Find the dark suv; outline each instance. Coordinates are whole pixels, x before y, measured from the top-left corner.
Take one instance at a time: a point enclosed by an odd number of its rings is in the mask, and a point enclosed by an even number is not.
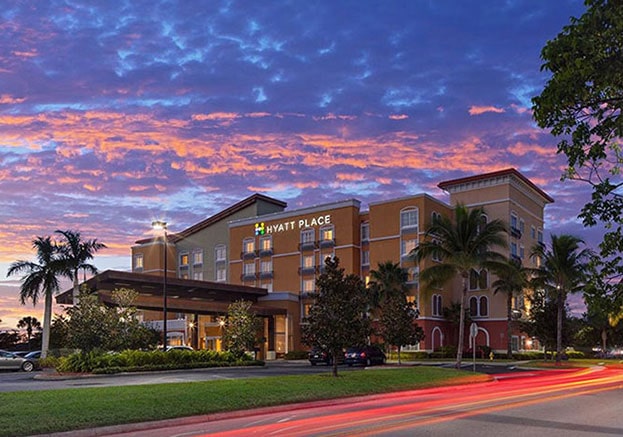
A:
[[[308,358],[312,366],[314,366],[320,363],[328,365],[332,365],[333,363],[331,354],[327,351],[319,348],[313,348],[309,353]],[[338,354],[338,359],[337,363],[342,365],[344,361],[344,357],[342,353]]]
[[[363,346],[359,347],[354,347],[348,348],[345,354],[345,363],[350,366],[357,364],[368,366],[375,364],[384,364],[386,361],[386,356],[381,349],[375,346]]]

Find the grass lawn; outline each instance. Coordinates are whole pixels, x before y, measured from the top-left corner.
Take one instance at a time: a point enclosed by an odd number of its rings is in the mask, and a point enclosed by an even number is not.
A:
[[[536,360],[526,363],[524,366],[531,367],[559,369],[572,368],[596,366],[603,366],[611,368],[623,369],[623,360],[603,359],[571,359],[562,361],[557,366],[555,360]]]
[[[319,400],[406,390],[436,386],[487,381],[490,376],[451,369],[423,366],[411,367],[383,368],[352,372],[343,372],[336,379],[328,373],[324,374],[171,384],[54,390],[0,393],[0,436],[18,436],[93,428],[103,426],[183,417],[305,401]]]

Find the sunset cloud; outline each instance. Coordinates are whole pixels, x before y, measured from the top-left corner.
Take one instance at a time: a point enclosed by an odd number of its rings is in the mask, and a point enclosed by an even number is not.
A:
[[[471,106],[468,111],[470,115],[480,115],[486,113],[502,113],[506,112],[503,108],[499,108],[494,106]]]
[[[514,166],[557,198],[556,205],[547,210],[549,223],[572,229],[579,204],[588,193],[577,188],[568,188],[558,180],[565,163],[556,152],[555,139],[535,127],[530,111],[530,99],[548,79],[539,72],[538,54],[544,43],[582,10],[582,3],[522,2],[443,3],[409,2],[385,5],[326,1],[306,3],[215,1],[182,2],[173,8],[161,3],[130,2],[122,9],[113,2],[74,3],[70,12],[63,2],[53,0],[35,8],[28,3],[11,0],[2,5],[6,19],[0,23],[0,295],[0,320],[29,312],[15,303],[15,283],[1,283],[10,262],[33,258],[31,239],[62,229],[75,229],[108,245],[104,255],[96,257],[98,267],[130,269],[130,248],[136,240],[150,235],[149,225],[154,217],[166,219],[175,233],[256,192],[274,196],[296,208],[353,197],[366,203],[423,192],[446,199],[436,184],[443,180]],[[490,105],[476,105],[472,102],[495,102]]]

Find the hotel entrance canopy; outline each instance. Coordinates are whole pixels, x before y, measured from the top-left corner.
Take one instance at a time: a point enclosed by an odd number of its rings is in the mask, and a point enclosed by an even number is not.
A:
[[[251,310],[259,316],[286,315],[286,309],[275,306],[276,302],[270,302],[270,307],[259,301],[260,298],[268,295],[268,290],[261,288],[215,282],[202,281],[167,277],[167,306],[169,311],[198,314],[225,314],[231,303],[240,300],[244,300],[253,302]],[[84,283],[90,292],[97,292],[101,301],[113,306],[112,291],[121,288],[133,289],[140,294],[134,304],[136,308],[146,310],[161,311],[163,302],[163,277],[154,275],[138,273],[107,270],[91,278]],[[56,296],[56,303],[61,304],[72,304],[72,290],[70,289]]]

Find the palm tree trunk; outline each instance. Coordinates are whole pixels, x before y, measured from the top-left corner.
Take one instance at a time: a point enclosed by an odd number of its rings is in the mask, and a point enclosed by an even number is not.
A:
[[[559,289],[557,297],[557,317],[556,350],[556,365],[561,365],[562,345],[562,323],[564,302],[563,295],[563,291]]]
[[[72,302],[74,306],[78,304],[79,296],[78,298],[79,292],[79,287],[78,270],[75,270],[74,273],[73,283]]]
[[[42,337],[42,347],[41,358],[46,358],[48,353],[50,336],[51,319],[52,309],[52,290],[46,290],[45,293],[44,311],[44,315]]]
[[[507,358],[512,360],[512,301],[512,293],[508,291],[507,296]]]
[[[465,316],[465,300],[467,293],[467,276],[463,273],[463,288],[461,294],[460,308],[459,323],[459,336],[457,348],[456,368],[459,369],[461,368],[462,355],[463,351],[464,334]]]

